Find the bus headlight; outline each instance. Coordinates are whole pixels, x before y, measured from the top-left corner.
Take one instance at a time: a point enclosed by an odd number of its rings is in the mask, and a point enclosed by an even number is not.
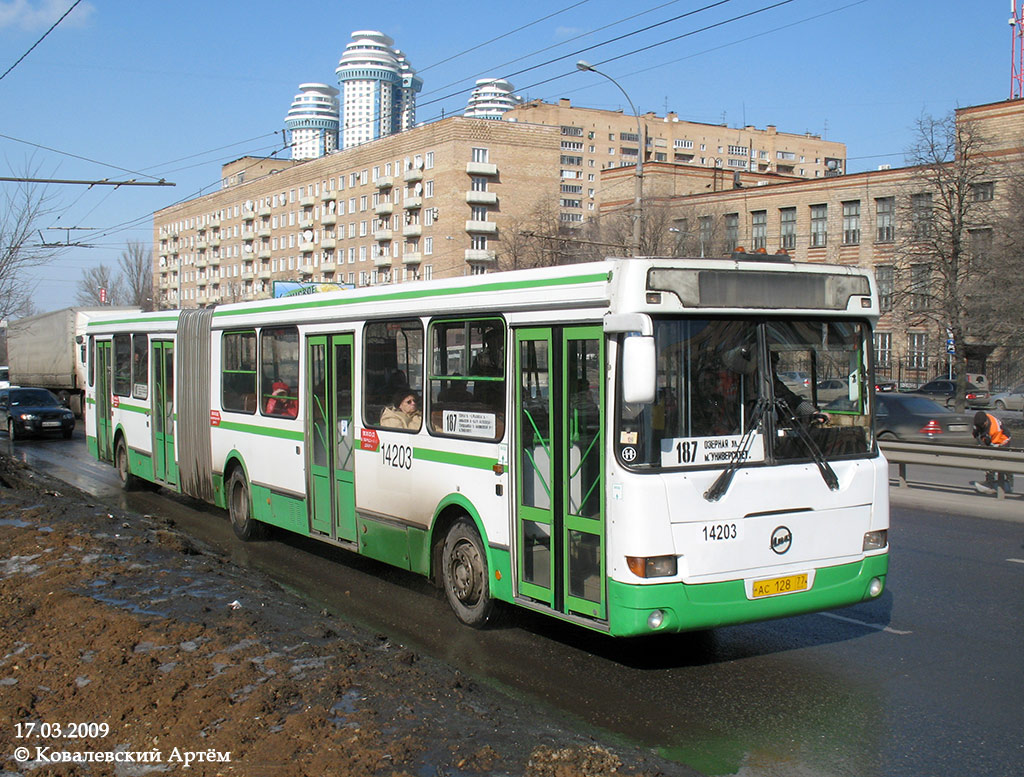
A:
[[[873,599],[882,593],[883,587],[883,583],[881,579],[876,577],[871,580],[869,584],[868,593]]]
[[[664,624],[664,613],[660,610],[654,610],[649,615],[647,621],[648,627],[652,630],[657,630]]]
[[[887,530],[880,530],[865,533],[863,541],[863,551],[881,549],[887,547]]]
[[[626,557],[627,565],[633,574],[642,578],[669,577],[677,574],[677,558],[673,555],[652,557]]]

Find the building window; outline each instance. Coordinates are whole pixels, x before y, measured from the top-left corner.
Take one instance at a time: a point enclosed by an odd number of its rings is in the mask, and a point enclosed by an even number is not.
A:
[[[908,355],[907,360],[909,369],[916,370],[927,370],[927,333],[917,332],[910,332],[908,335]]]
[[[725,246],[726,252],[731,253],[737,248],[739,237],[739,213],[731,213],[725,215]]]
[[[700,256],[704,257],[710,247],[713,235],[713,216],[703,216],[698,218],[698,232],[700,243]]]
[[[929,237],[931,233],[932,211],[932,197],[931,193],[919,193],[911,196],[911,215],[913,227],[913,234],[915,238],[920,239]]]
[[[876,242],[881,243],[893,242],[894,236],[895,198],[891,197],[885,197],[875,199],[876,207]]]
[[[471,220],[476,221],[488,221],[488,210],[486,206],[480,206],[476,205],[471,207]]]
[[[471,179],[471,191],[482,192],[487,191],[488,181],[487,177],[483,176],[473,176]]]
[[[970,186],[972,198],[975,202],[990,201],[994,200],[994,182],[984,182],[982,183],[973,184]]]
[[[752,247],[755,251],[759,249],[766,248],[767,228],[767,211],[756,211],[751,214],[752,220]]]
[[[875,267],[875,272],[878,289],[879,301],[879,307],[881,312],[891,311],[893,307],[894,281],[894,267],[891,265],[879,265]]]
[[[858,245],[860,241],[860,201],[848,201],[842,203],[843,223],[843,245]]]
[[[780,226],[781,248],[787,250],[794,250],[796,247],[796,229],[797,215],[795,207],[786,208],[780,209]]]
[[[480,148],[474,147],[472,150],[472,161],[479,163],[488,163],[488,148]]]
[[[827,243],[827,210],[828,206],[824,204],[812,205],[810,208],[810,243],[811,247],[824,247]]]
[[[979,261],[987,259],[991,255],[993,243],[993,230],[988,228],[969,230],[969,248],[972,259]]]
[[[729,145],[727,149],[729,155],[743,156],[747,156],[749,153],[749,147],[736,145]]]
[[[876,369],[887,371],[891,370],[891,340],[892,336],[890,332],[875,331],[875,359]]]
[[[910,310],[929,310],[931,299],[931,265],[927,263],[917,263],[910,266],[911,275],[910,286]]]
[[[561,155],[561,164],[566,165],[582,166],[583,162],[583,157],[579,156]]]
[[[485,251],[488,247],[488,237],[485,235],[473,235],[471,238],[471,250]]]

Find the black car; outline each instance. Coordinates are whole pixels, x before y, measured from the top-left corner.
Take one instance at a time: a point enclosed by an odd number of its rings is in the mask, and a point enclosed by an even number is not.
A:
[[[58,399],[46,388],[0,388],[0,428],[5,428],[12,441],[25,437],[56,433],[62,434],[65,439],[71,438],[75,427],[75,419],[73,413],[62,405]]]
[[[956,381],[948,379],[935,379],[921,386],[911,393],[921,395],[950,407],[955,403]],[[965,402],[968,407],[974,408],[987,406],[989,399],[989,392],[976,386],[968,381],[966,388]]]
[[[928,442],[953,445],[975,445],[972,433],[973,415],[966,413],[956,413],[925,397],[896,393],[876,394],[876,423],[879,440],[898,440],[914,442]]]

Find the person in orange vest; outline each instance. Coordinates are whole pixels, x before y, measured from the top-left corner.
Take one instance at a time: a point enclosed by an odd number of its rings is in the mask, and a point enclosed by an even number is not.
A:
[[[972,433],[979,444],[988,447],[1007,447],[1010,441],[1010,435],[1005,432],[999,419],[994,416],[983,411],[978,411],[974,417]],[[979,493],[988,494],[996,494],[998,489],[1002,489],[1006,493],[1013,493],[1013,474],[993,471],[987,471],[984,483],[972,480],[972,484]]]

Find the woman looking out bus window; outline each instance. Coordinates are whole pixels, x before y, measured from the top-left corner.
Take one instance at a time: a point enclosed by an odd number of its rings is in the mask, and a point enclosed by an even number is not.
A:
[[[380,422],[381,426],[407,430],[418,431],[422,421],[422,413],[415,393],[407,390],[396,392],[392,405],[382,411]]]

